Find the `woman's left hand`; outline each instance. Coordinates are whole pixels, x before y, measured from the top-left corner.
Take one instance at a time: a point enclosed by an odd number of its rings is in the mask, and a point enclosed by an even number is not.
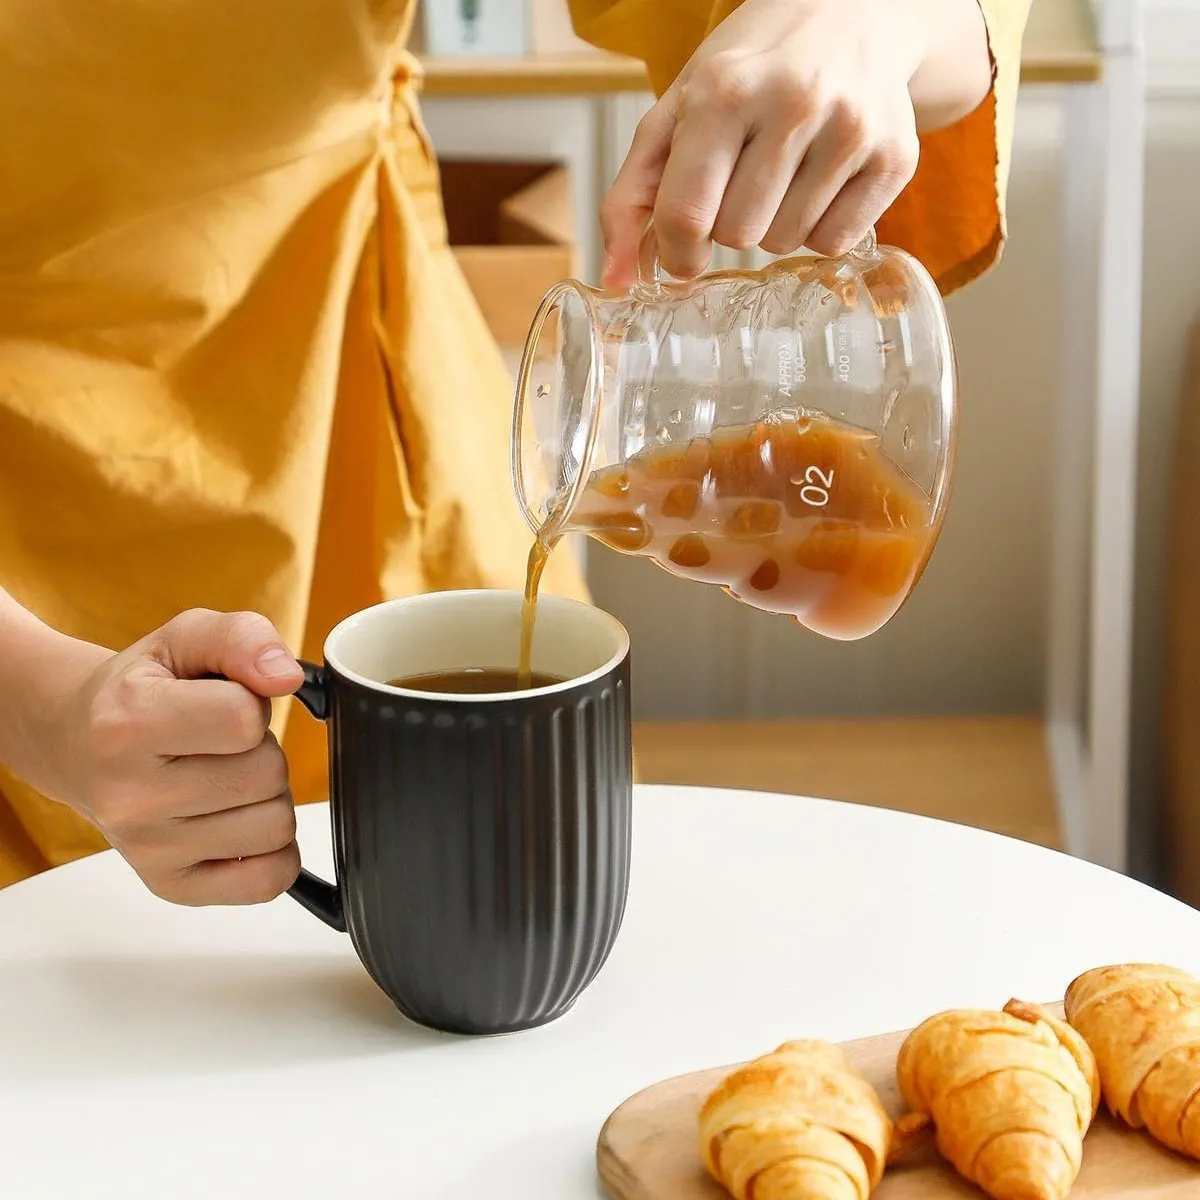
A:
[[[624,288],[635,278],[639,243],[648,219],[653,216],[662,266],[677,278],[692,278],[707,267],[713,241],[739,250],[759,246],[772,254],[787,254],[803,247],[834,256],[850,250],[894,201],[916,171],[919,123],[909,85],[926,65],[932,47],[958,31],[946,28],[945,15],[961,18],[963,37],[975,40],[974,60],[960,67],[943,54],[942,76],[962,72],[965,113],[982,99],[988,85],[986,35],[976,0],[746,0],[698,48],[680,75],[640,124],[628,156],[600,209],[606,251],[605,284]],[[941,79],[932,85],[943,97],[961,81]]]

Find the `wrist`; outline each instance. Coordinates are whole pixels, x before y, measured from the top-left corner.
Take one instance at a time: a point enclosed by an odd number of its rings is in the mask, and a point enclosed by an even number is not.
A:
[[[986,23],[978,0],[905,0],[901,6],[902,18],[913,32],[909,63],[915,64],[909,77],[909,92],[917,118],[918,130],[925,131],[949,126],[971,113],[986,97],[992,81],[992,68]]]
[[[894,60],[910,83],[936,54],[938,43],[944,35],[937,27],[944,17],[941,11],[945,5],[945,0],[880,0],[873,8],[871,19],[877,22],[884,13],[886,36],[894,54]]]
[[[23,611],[0,621],[0,761],[31,786],[51,798],[70,803],[66,777],[70,756],[71,705],[88,679],[114,652],[60,633],[31,614]]]

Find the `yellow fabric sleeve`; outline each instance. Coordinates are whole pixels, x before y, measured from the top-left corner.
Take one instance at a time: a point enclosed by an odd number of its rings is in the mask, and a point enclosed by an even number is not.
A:
[[[930,272],[945,295],[978,278],[998,260],[1007,236],[1005,207],[1020,69],[1021,45],[1031,0],[978,0],[987,28],[993,68],[992,90],[978,108],[951,127],[922,135],[920,162],[914,178],[876,226],[879,239],[914,253]],[[578,35],[600,48],[641,59],[647,65],[653,88],[659,95],[667,89],[705,36],[740,4],[741,0],[568,0]]]

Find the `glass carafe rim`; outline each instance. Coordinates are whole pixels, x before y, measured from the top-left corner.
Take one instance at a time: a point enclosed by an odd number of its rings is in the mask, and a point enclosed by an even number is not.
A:
[[[595,291],[576,278],[561,280],[546,293],[533,318],[523,351],[517,377],[511,443],[510,467],[515,496],[526,523],[533,533],[553,532],[575,508],[590,475],[600,426],[600,401],[603,384],[600,368],[602,354]],[[556,508],[547,514],[544,522],[537,521],[526,490],[522,462],[523,436],[529,388],[537,349],[545,323],[553,309],[570,293],[574,293],[583,304],[587,322],[589,359],[585,388],[587,409],[587,435],[580,467],[564,497],[556,497]]]

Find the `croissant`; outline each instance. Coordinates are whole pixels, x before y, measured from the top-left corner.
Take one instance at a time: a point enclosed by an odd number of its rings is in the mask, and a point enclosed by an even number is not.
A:
[[[706,1171],[737,1200],[866,1200],[882,1176],[892,1142],[892,1124],[873,1087],[849,1062],[839,1047],[817,1040],[791,1041],[735,1071],[722,1080],[705,1101],[700,1112],[701,1155]]]
[[[1083,1138],[1097,1110],[1101,1093],[1095,1061],[1082,1037],[1043,1008],[1013,1000],[1001,1011],[967,1009],[946,1011],[929,1018],[906,1038],[897,1057],[897,1078],[904,1100],[914,1113],[900,1124],[933,1123],[939,1152],[966,1179],[997,1200],[1064,1200],[1075,1182],[1081,1165]]]
[[[1200,982],[1182,970],[1154,964],[1130,964],[1092,969],[1073,981],[1066,992],[1065,1005],[1067,1018],[1089,1044],[1097,1060],[1106,1105],[1113,1114],[1134,1128],[1146,1128],[1155,1139],[1174,1150],[1200,1160]]]

